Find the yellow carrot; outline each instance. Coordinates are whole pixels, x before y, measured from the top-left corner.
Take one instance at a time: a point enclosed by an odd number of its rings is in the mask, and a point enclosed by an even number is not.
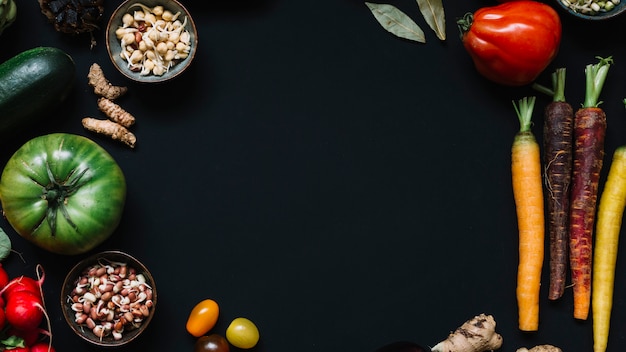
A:
[[[531,130],[531,120],[535,101],[535,97],[527,97],[519,100],[519,107],[514,104],[520,123],[520,128],[514,139],[512,147],[512,181],[514,198],[516,207],[519,236],[519,258],[516,295],[518,305],[519,323],[519,329],[523,331],[538,331],[539,319],[539,296],[541,275],[544,257],[544,241],[545,231],[543,187],[541,169],[540,148]]]
[[[599,202],[598,209],[593,262],[592,285],[592,305],[594,352],[604,352],[607,348],[611,315],[618,244],[623,215],[626,204],[626,146],[620,146],[614,153],[607,179]]]

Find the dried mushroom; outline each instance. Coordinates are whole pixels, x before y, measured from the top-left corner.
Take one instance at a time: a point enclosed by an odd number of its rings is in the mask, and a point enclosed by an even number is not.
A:
[[[55,30],[59,32],[70,34],[90,33],[99,27],[99,23],[104,11],[103,0],[38,0],[42,12],[54,26]]]

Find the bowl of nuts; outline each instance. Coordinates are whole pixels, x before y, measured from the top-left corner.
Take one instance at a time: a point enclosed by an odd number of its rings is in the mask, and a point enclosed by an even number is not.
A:
[[[557,3],[569,13],[579,18],[587,20],[602,20],[615,17],[626,11],[626,1],[616,0],[557,0]]]
[[[124,345],[136,339],[148,326],[154,315],[157,297],[154,279],[148,270],[141,262],[130,255],[120,251],[105,251],[90,256],[76,264],[67,275],[61,289],[61,304],[64,317],[73,331],[83,339],[95,345],[111,347]]]
[[[106,32],[106,47],[113,64],[122,74],[133,81],[150,83],[166,81],[178,76],[187,69],[193,60],[197,49],[198,38],[195,24],[189,12],[178,0],[125,0],[113,12],[108,22]]]

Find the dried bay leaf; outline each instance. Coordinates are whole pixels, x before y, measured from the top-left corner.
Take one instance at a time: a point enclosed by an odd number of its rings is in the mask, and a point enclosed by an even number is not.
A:
[[[381,24],[384,29],[398,37],[423,43],[426,42],[425,36],[423,30],[406,14],[394,6],[389,4],[381,4],[366,2],[366,4],[377,20]]]
[[[418,5],[421,12],[424,18],[427,23],[436,34],[440,40],[446,40],[445,21],[445,14],[442,2],[442,0],[417,0]]]

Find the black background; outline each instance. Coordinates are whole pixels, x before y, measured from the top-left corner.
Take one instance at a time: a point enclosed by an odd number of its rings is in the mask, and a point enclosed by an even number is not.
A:
[[[170,83],[149,86],[132,83],[115,71],[107,56],[103,30],[95,32],[97,45],[90,50],[88,37],[56,33],[40,12],[36,0],[18,2],[18,20],[0,36],[2,61],[34,46],[55,46],[67,51],[76,61],[77,78],[72,96],[40,125],[0,143],[1,164],[28,138],[51,132],[71,132],[91,137],[114,156],[127,176],[128,196],[122,223],[111,238],[95,250],[121,249],[139,258],[152,270],[160,297],[156,315],[145,335],[121,350],[191,351],[195,340],[184,330],[188,313],[197,302],[208,297],[220,303],[221,315],[213,331],[223,334],[230,320],[241,315],[252,319],[260,329],[261,341],[253,351],[371,351],[394,340],[409,340],[433,346],[464,321],[482,312],[494,315],[504,339],[503,352],[547,342],[569,351],[592,351],[591,321],[574,321],[570,287],[560,301],[547,302],[547,269],[543,279],[540,329],[535,333],[518,332],[515,293],[517,254],[517,228],[510,179],[510,146],[519,126],[511,101],[537,94],[534,131],[541,141],[542,109],[550,100],[528,87],[509,88],[490,83],[477,74],[459,38],[455,19],[495,1],[446,1],[447,41],[439,41],[424,21],[414,0],[389,0],[412,17],[426,33],[425,45],[400,39],[382,29],[362,0],[248,0],[186,1],[198,28],[199,48],[191,69]],[[564,28],[559,55],[538,80],[549,86],[549,74],[557,67],[567,67],[566,97],[576,108],[584,101],[584,65],[597,62],[596,56],[615,58],[601,96],[608,118],[604,180],[613,149],[626,142],[626,112],[624,108],[626,65],[623,18],[600,22],[584,22],[559,10]],[[11,275],[32,275],[38,262],[44,266],[46,301],[53,320],[54,344],[58,351],[98,351],[73,334],[63,320],[59,305],[59,290],[65,274],[83,256],[58,256],[25,243],[3,219],[0,225],[11,237],[16,251],[4,264]],[[136,116],[136,149],[83,130],[79,119],[85,116],[102,117],[86,78],[91,63],[99,63],[112,83],[129,86],[129,93],[117,102]],[[626,349],[625,262],[619,257],[609,350]],[[120,1],[107,1],[104,23]]]

